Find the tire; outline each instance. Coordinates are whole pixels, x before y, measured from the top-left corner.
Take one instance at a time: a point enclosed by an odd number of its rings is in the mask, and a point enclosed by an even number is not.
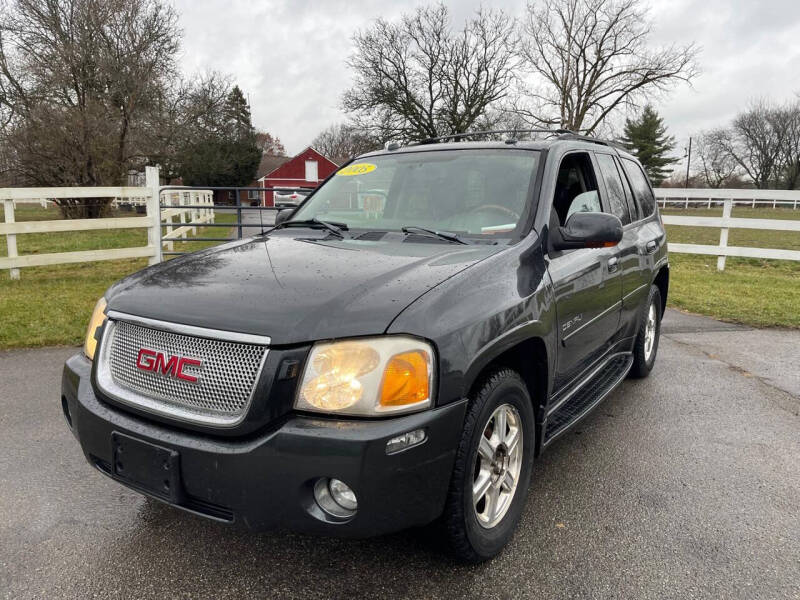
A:
[[[525,383],[514,370],[503,368],[490,372],[471,399],[457,453],[443,516],[443,522],[450,545],[455,555],[464,562],[475,563],[484,561],[498,554],[512,537],[522,513],[530,481],[535,444],[534,414],[531,399]],[[476,504],[473,500],[473,487],[479,482],[486,491]],[[506,421],[505,435],[500,435],[497,424]],[[515,432],[521,435],[515,445],[513,440]],[[488,459],[489,448],[494,452],[493,460]],[[509,484],[515,480],[513,490]]]
[[[633,351],[633,364],[628,376],[635,378],[643,378],[648,376],[655,363],[660,337],[661,315],[661,300],[659,287],[651,285],[641,324],[635,340]],[[648,327],[652,327],[652,340],[648,341]]]

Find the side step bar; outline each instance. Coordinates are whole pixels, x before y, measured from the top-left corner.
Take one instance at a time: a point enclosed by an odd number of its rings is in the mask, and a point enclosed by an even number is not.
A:
[[[633,363],[633,356],[629,353],[615,355],[585,383],[547,418],[543,446],[548,445],[587,414],[621,383],[627,374]]]

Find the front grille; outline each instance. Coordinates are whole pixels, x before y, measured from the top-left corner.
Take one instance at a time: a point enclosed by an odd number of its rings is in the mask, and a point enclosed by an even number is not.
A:
[[[106,327],[98,367],[98,385],[109,395],[123,402],[157,413],[182,420],[224,426],[236,424],[243,419],[248,408],[267,352],[267,345],[201,337],[120,320],[111,320]],[[177,362],[181,357],[190,359],[182,371],[177,370]],[[140,359],[140,351],[148,351],[144,359]],[[186,379],[176,376],[179,371]]]

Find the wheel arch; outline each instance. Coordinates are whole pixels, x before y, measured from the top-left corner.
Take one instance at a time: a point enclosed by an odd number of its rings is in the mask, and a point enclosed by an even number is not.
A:
[[[481,386],[484,379],[494,369],[506,367],[514,370],[520,375],[527,388],[532,400],[537,429],[543,418],[549,391],[549,355],[546,341],[542,337],[535,335],[517,341],[513,345],[500,349],[490,355],[484,355],[484,360],[480,362],[480,367],[473,365],[469,375],[467,388],[469,397],[473,397],[477,389]]]
[[[661,314],[663,315],[665,311],[667,302],[667,297],[669,286],[669,265],[667,264],[661,267],[657,273],[652,283],[657,286],[659,290],[661,298]]]

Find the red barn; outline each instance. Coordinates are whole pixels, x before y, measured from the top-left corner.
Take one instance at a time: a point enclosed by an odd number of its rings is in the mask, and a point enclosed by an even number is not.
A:
[[[338,165],[311,147],[308,147],[301,152],[264,175],[257,182],[260,187],[305,188],[316,188],[321,182],[338,169]],[[265,197],[263,201],[264,206],[274,206],[273,192],[264,192]]]

